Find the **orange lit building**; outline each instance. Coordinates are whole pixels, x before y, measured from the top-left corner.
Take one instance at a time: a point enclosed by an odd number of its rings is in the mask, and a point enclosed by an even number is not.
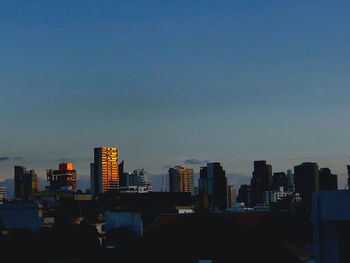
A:
[[[47,169],[47,179],[49,183],[49,190],[51,191],[55,191],[62,187],[71,187],[72,189],[76,189],[77,187],[77,174],[76,170],[73,169],[73,164],[71,163],[60,163],[59,166],[59,170]]]
[[[93,195],[96,195],[110,191],[115,191],[119,189],[118,152],[118,148],[112,147],[100,147],[94,149],[94,163],[92,163],[90,167],[91,175],[91,190]]]

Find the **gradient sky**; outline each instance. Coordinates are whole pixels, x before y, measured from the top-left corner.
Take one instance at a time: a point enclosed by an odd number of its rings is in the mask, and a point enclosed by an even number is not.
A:
[[[198,164],[189,165],[197,170],[204,160],[221,161],[227,173],[250,177],[254,160],[265,159],[272,164],[274,171],[284,171],[303,161],[317,161],[321,167],[327,166],[340,175],[342,189],[350,153],[349,133],[350,129],[350,1],[313,0],[275,1],[254,0],[228,1],[129,1],[37,1],[24,0],[20,1],[1,1],[0,6],[0,179],[13,177],[13,165],[17,164],[36,169],[43,178],[45,168],[55,168],[62,159],[73,162],[80,175],[88,175],[94,146],[119,146],[120,159],[124,159],[128,170],[144,167],[151,174],[165,173],[164,166],[181,164],[188,159],[198,159]]]

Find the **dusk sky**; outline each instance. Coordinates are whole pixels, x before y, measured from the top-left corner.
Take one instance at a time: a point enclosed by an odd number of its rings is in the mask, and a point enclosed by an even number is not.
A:
[[[73,161],[79,175],[89,175],[89,163],[93,161],[93,148],[101,146],[119,147],[119,160],[125,160],[126,170],[145,168],[149,174],[167,173],[165,166],[186,164],[197,172],[206,160],[221,162],[229,176],[229,183],[237,183],[233,174],[250,179],[254,160],[264,159],[273,165],[273,172],[284,171],[304,161],[317,161],[320,167],[328,167],[339,176],[339,189],[344,188],[346,169],[350,154],[350,1],[313,0],[275,1],[253,0],[231,1],[86,1],[0,1],[0,125],[1,129],[0,150],[0,180],[13,177],[13,165],[21,165],[37,170],[40,177],[45,178],[44,169],[57,167],[61,160]]]

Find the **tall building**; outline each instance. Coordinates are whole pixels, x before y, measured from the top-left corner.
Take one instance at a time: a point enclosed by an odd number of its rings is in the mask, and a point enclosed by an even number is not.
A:
[[[6,201],[6,186],[0,186],[0,203],[4,201],[5,199]]]
[[[129,185],[133,186],[146,187],[150,189],[151,191],[151,186],[149,181],[147,175],[146,171],[143,169],[136,169],[138,170],[134,170],[132,174],[129,175]]]
[[[199,187],[200,199],[200,203],[202,204],[201,208],[207,208],[225,210],[227,207],[227,180],[225,172],[219,162],[212,163],[208,163],[206,167],[201,167],[200,170]]]
[[[19,166],[15,166],[14,169],[14,181],[15,199],[26,200],[28,200],[32,194],[39,192],[39,182],[37,176],[37,175],[34,170],[27,171],[25,167]]]
[[[245,207],[253,207],[253,198],[252,189],[250,185],[244,184],[240,187],[238,195],[238,202],[243,202]]]
[[[236,208],[236,190],[234,186],[228,186],[228,208]]]
[[[287,190],[289,191],[293,191],[294,189],[294,174],[293,174],[291,169],[290,169],[288,170],[287,171],[287,177],[289,178],[290,184],[290,189]]]
[[[129,178],[129,173],[125,173],[124,170],[124,160],[120,162],[118,166],[119,182],[119,187],[127,187],[129,184],[128,180]]]
[[[112,147],[100,147],[94,149],[94,163],[90,164],[91,182],[91,191],[94,196],[111,191],[117,191],[119,188],[119,182],[118,159],[118,148]]]
[[[318,164],[316,163],[307,162],[294,167],[294,175],[295,191],[298,192],[303,200],[310,201],[312,197],[312,192],[317,191],[319,191],[319,173]]]
[[[190,192],[193,196],[194,194],[194,173],[192,168],[185,167],[181,166],[174,166],[176,167],[169,168],[168,173],[169,171],[169,188],[170,192]]]
[[[265,191],[269,189],[272,184],[272,166],[268,164],[267,165],[265,160],[260,160],[262,161],[254,161],[254,167],[253,176],[251,182],[253,202],[253,205],[261,204],[263,202],[264,198]]]
[[[328,168],[321,168],[319,171],[319,189],[320,191],[325,190],[338,190],[338,186],[337,175],[331,173],[331,170]]]
[[[283,189],[286,193],[290,188],[290,178],[283,172],[278,172],[273,174],[273,185],[274,189],[280,189],[278,188],[283,187]]]
[[[77,187],[77,174],[76,170],[73,169],[73,164],[71,163],[61,163],[59,164],[59,168],[58,170],[48,169],[46,170],[47,180],[49,183],[49,187],[47,188],[51,191],[55,191],[62,187],[71,187],[72,189],[76,189]]]
[[[215,209],[215,207],[221,210],[225,210],[227,207],[227,179],[225,173],[225,171],[219,162],[215,162],[213,163],[208,163],[207,166],[208,187],[208,191],[209,195],[213,194],[213,206]]]

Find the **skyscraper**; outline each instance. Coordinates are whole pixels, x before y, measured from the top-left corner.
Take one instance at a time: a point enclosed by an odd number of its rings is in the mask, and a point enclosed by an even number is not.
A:
[[[328,168],[321,168],[319,171],[319,189],[320,191],[325,190],[338,190],[338,186],[337,175],[331,173],[331,170]]]
[[[236,190],[234,186],[228,186],[228,208],[236,208]]]
[[[100,147],[94,149],[94,163],[90,164],[91,180],[91,191],[94,196],[111,191],[115,191],[119,189],[119,182],[118,159],[118,148],[112,147]]]
[[[14,169],[14,183],[15,195],[15,199],[26,200],[28,200],[32,194],[39,192],[39,184],[38,180],[37,175],[34,170],[27,171],[25,167],[19,166],[15,166]]]
[[[168,173],[169,171],[169,188],[170,192],[190,192],[193,196],[194,194],[194,173],[192,168],[185,167],[181,166],[174,166],[176,167],[169,168]]]
[[[253,206],[263,202],[265,192],[269,189],[272,184],[272,166],[268,164],[267,165],[265,160],[260,160],[262,161],[254,161],[254,167],[253,176],[251,182],[253,202]]]
[[[246,184],[242,184],[239,190],[238,197],[238,202],[243,202],[245,207],[253,207],[253,197],[251,186]]]
[[[312,192],[315,191],[319,191],[319,173],[318,164],[316,163],[306,162],[308,163],[303,163],[300,165],[294,167],[294,178],[295,188],[296,192],[298,192],[303,200],[310,201],[312,197]]]
[[[225,210],[227,207],[227,179],[225,173],[225,171],[219,162],[216,162],[212,163],[208,163],[207,166],[208,189],[208,194],[213,196],[213,201],[211,207],[220,209],[221,210]]]
[[[279,187],[283,187],[284,192],[285,191],[288,191],[290,188],[290,178],[283,172],[278,172],[273,174],[273,186],[275,189],[279,189]]]
[[[73,169],[73,164],[71,163],[61,163],[59,164],[59,168],[58,170],[48,169],[46,170],[47,178],[47,179],[49,183],[49,190],[51,191],[55,191],[62,187],[71,187],[72,189],[76,189],[77,187],[77,174],[76,170]]]

